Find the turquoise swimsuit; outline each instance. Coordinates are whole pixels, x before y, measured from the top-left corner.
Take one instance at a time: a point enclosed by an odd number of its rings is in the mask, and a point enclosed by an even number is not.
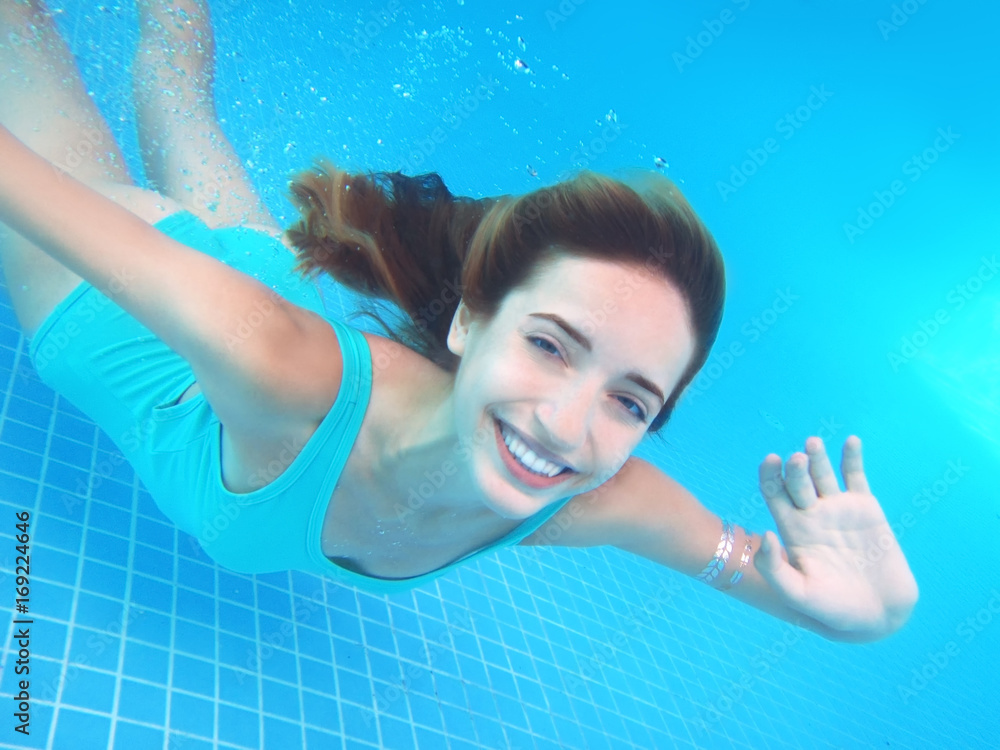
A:
[[[414,588],[484,554],[519,542],[550,518],[569,498],[549,506],[497,541],[433,572],[407,579],[383,579],[352,572],[325,558],[321,548],[321,532],[329,501],[360,430],[372,389],[372,364],[368,343],[360,332],[327,316],[316,282],[306,281],[293,271],[295,255],[267,233],[243,228],[211,229],[187,211],[164,218],[156,227],[166,234],[268,284],[288,300],[325,318],[335,330],[343,354],[343,380],[337,399],[313,435],[291,463],[276,461],[247,480],[262,487],[245,494],[230,493],[222,483],[221,450],[222,427],[202,393],[180,404],[174,403],[196,379],[186,361],[162,343],[154,334],[85,281],[79,285],[50,313],[30,343],[29,354],[42,380],[98,424],[127,458],[162,512],[179,528],[195,537],[209,556],[226,569],[248,574],[295,570],[326,576],[379,594]]]

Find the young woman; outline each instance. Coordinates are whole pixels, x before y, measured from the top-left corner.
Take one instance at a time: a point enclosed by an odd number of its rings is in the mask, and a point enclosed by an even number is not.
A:
[[[0,218],[9,228],[0,245],[8,289],[40,377],[100,424],[128,458],[164,513],[225,567],[247,573],[299,568],[378,592],[414,587],[498,547],[516,544],[614,545],[702,580],[741,600],[835,640],[868,641],[889,635],[907,620],[917,598],[916,583],[864,475],[859,438],[847,438],[841,465],[847,490],[842,492],[821,440],[813,438],[785,464],[773,453],[760,464],[760,486],[781,533],[759,537],[718,518],[655,466],[630,455],[644,436],[662,429],[685,387],[705,362],[721,322],[724,268],[712,238],[673,184],[653,175],[623,183],[590,173],[524,196],[479,200],[452,197],[437,176],[351,176],[325,163],[296,177],[291,191],[303,219],[283,234],[258,197],[215,118],[212,89],[214,49],[206,8],[198,0],[140,1],[141,37],[133,71],[139,138],[149,190],[135,186],[106,124],[86,93],[69,52],[39,0],[0,3]],[[323,269],[353,288],[397,303],[412,319],[395,339],[359,332],[327,316],[311,273]]]

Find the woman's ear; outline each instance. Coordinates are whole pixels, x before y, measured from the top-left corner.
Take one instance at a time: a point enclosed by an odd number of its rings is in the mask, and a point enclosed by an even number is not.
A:
[[[471,313],[465,304],[464,300],[460,300],[459,305],[453,317],[447,340],[447,344],[450,351],[455,355],[460,357],[464,355],[466,342],[472,319]]]

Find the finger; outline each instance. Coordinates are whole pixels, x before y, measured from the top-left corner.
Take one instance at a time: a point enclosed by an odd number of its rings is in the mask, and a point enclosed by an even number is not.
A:
[[[790,516],[796,509],[795,505],[787,491],[782,473],[781,457],[770,453],[760,465],[759,474],[760,490],[771,513],[778,525],[779,531],[785,532],[785,525]]]
[[[827,454],[822,440],[818,437],[811,437],[806,442],[806,448],[809,459],[809,472],[814,484],[817,494],[821,497],[835,495],[840,493],[839,483]]]
[[[802,509],[807,509],[811,507],[817,502],[818,498],[812,477],[809,472],[809,458],[805,454],[795,453],[785,464],[785,487],[796,507]]]
[[[754,566],[763,577],[779,595],[786,604],[794,606],[799,604],[805,600],[805,576],[799,571],[789,564],[783,551],[778,537],[771,531],[766,531],[760,548],[754,557]]]
[[[862,447],[860,438],[854,435],[848,437],[844,445],[841,466],[841,470],[847,490],[865,494],[871,494],[868,482],[864,472],[862,457]]]

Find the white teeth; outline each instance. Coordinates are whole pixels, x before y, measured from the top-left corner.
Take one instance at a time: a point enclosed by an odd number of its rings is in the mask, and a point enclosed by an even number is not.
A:
[[[534,472],[551,478],[563,470],[563,466],[548,461],[538,456],[515,436],[508,434],[501,424],[501,433],[512,454],[527,468]]]

